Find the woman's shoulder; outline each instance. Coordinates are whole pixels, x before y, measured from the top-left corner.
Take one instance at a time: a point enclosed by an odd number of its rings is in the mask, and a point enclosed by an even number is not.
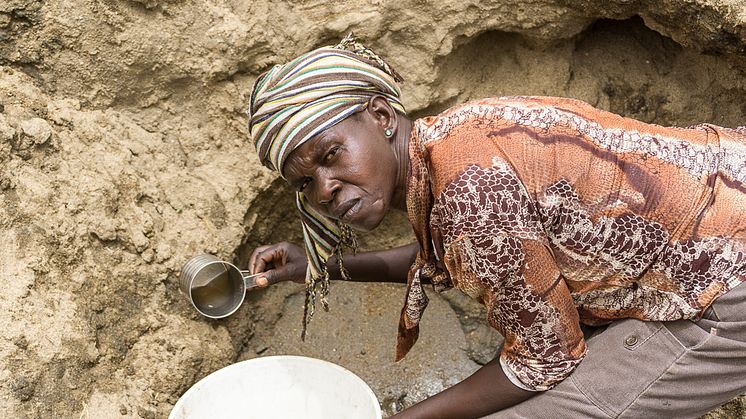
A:
[[[501,96],[471,100],[462,104],[456,105],[444,110],[437,115],[424,117],[418,120],[426,123],[469,113],[479,115],[491,109],[513,109],[517,110],[524,109],[557,108],[557,109],[578,108],[583,108],[594,109],[591,105],[581,100],[571,98],[543,96]]]
[[[590,105],[579,100],[569,98],[536,96],[505,96],[473,100],[447,109],[436,115],[420,118],[414,122],[419,138],[425,142],[441,139],[449,134],[455,129],[476,124],[478,127],[483,121],[488,121],[492,124],[501,122],[508,123],[525,123],[527,118],[541,119],[556,110],[574,113],[578,111],[595,109]]]

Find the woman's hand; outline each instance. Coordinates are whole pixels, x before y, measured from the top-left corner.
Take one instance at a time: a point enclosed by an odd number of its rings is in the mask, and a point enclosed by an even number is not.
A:
[[[250,258],[248,267],[251,273],[255,274],[264,272],[264,275],[259,276],[256,281],[257,286],[264,287],[279,282],[288,280],[300,283],[304,283],[306,273],[307,261],[305,253],[299,246],[286,242],[283,242],[274,244],[262,246],[255,249]]]

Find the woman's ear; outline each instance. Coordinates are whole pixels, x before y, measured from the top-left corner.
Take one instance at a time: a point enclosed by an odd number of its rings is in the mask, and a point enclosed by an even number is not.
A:
[[[393,138],[396,132],[398,123],[396,111],[394,109],[384,97],[380,95],[374,95],[368,103],[367,110],[369,114],[373,119],[386,138]]]

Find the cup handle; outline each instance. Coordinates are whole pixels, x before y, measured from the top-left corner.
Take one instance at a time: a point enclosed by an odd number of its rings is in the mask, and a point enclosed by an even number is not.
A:
[[[246,270],[240,270],[240,272],[243,278],[245,287],[247,290],[253,288],[257,287],[256,282],[256,278],[263,274],[261,273],[253,274],[250,274],[250,271]]]

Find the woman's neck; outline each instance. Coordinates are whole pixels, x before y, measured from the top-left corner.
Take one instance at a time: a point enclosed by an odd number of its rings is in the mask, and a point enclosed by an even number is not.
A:
[[[392,202],[392,207],[399,210],[406,212],[406,196],[409,165],[409,142],[411,135],[413,124],[411,120],[405,116],[400,116],[398,124],[394,146],[394,152],[398,162],[397,177],[397,183],[395,193]]]

